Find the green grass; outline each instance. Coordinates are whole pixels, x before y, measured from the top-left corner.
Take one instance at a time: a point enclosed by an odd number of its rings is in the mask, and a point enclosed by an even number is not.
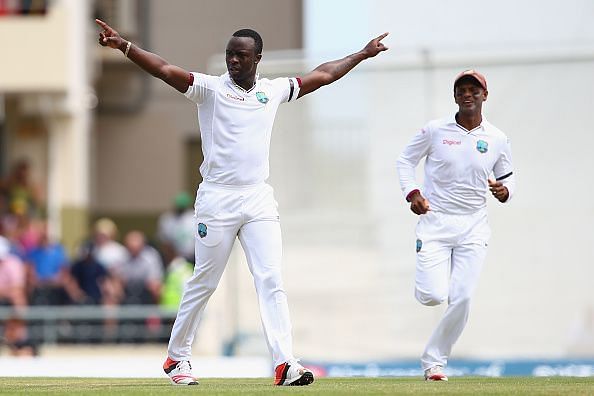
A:
[[[269,394],[312,395],[320,394],[327,395],[395,395],[402,394],[425,395],[563,395],[594,395],[594,378],[558,377],[537,378],[527,377],[486,378],[478,377],[454,377],[448,382],[433,383],[425,382],[418,378],[326,378],[318,379],[309,387],[273,387],[270,379],[203,379],[200,386],[174,387],[169,384],[167,379],[48,378],[16,378],[0,377],[0,395],[33,395],[37,394],[52,395],[75,395],[82,394],[120,396],[137,395],[203,394],[212,395],[254,395]]]

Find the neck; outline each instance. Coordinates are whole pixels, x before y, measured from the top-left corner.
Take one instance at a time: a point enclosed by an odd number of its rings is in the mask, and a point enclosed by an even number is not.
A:
[[[482,121],[482,115],[480,112],[476,113],[472,113],[468,114],[469,113],[458,112],[456,115],[456,122],[468,130],[472,130],[480,125]]]
[[[231,79],[235,85],[239,86],[240,87],[246,91],[248,91],[254,87],[256,80],[256,76],[254,75],[242,80],[236,80],[232,78]]]

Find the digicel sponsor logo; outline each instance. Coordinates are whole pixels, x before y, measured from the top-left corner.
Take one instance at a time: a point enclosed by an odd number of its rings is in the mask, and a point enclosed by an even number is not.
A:
[[[227,93],[227,95],[226,96],[231,99],[233,99],[239,101],[244,101],[245,99],[241,97],[240,97]]]
[[[453,145],[460,145],[461,143],[461,141],[457,141],[453,140],[444,139],[442,143],[442,144]]]

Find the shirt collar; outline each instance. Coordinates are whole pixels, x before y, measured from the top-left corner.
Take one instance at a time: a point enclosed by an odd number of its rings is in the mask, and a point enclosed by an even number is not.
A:
[[[478,126],[470,131],[461,125],[457,123],[456,118],[456,116],[457,112],[451,115],[447,120],[447,124],[450,125],[455,125],[463,129],[464,131],[469,132],[473,132],[480,129],[480,130],[485,131],[488,124],[487,118],[483,115],[482,116],[482,120],[479,126]]]
[[[242,87],[235,83],[235,82],[230,76],[228,72],[227,73],[226,71],[225,76],[228,81],[232,86],[240,91],[240,92],[248,94],[254,91],[258,84],[259,78],[259,74],[256,74],[255,77],[254,84],[250,89],[246,90]]]

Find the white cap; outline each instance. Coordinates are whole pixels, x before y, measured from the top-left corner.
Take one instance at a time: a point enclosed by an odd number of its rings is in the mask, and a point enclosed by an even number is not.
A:
[[[4,237],[0,236],[0,260],[4,260],[10,253],[10,242]]]

